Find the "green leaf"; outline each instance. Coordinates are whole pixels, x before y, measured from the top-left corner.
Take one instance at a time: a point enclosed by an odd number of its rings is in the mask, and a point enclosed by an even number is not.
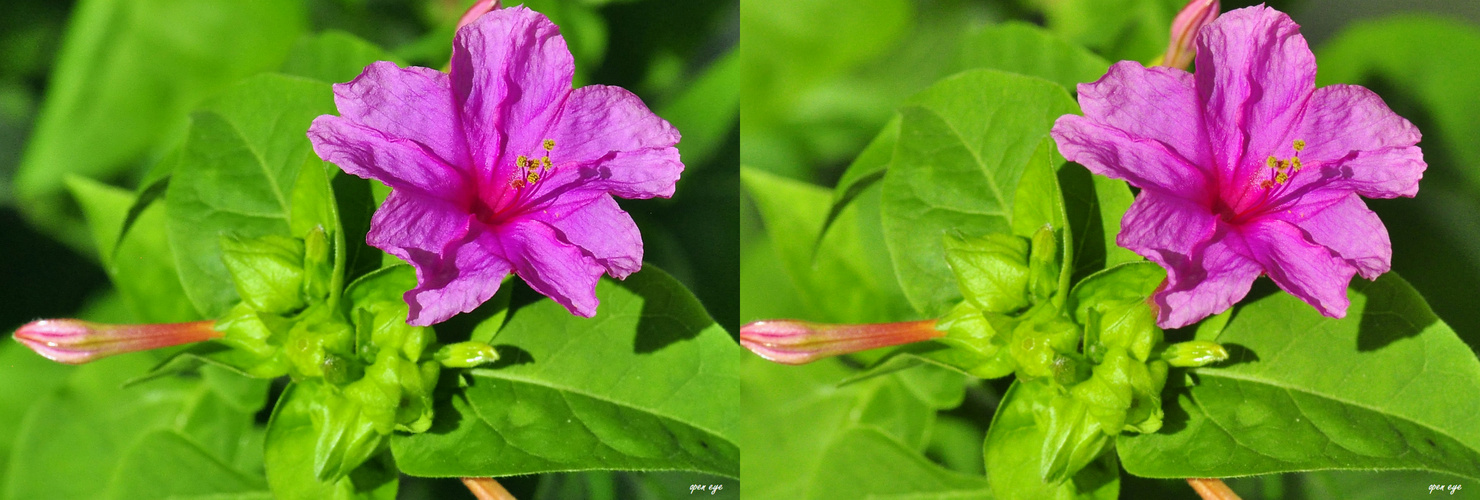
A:
[[[980,477],[959,475],[927,461],[919,453],[926,447],[937,411],[959,405],[962,395],[962,376],[934,367],[894,371],[839,386],[839,381],[859,375],[838,359],[828,359],[802,366],[783,366],[748,355],[742,365],[741,396],[746,415],[741,424],[744,455],[742,475],[746,481],[745,497],[760,499],[800,499],[863,498],[869,493],[916,491],[941,492],[964,488],[985,489]]]
[[[296,236],[289,231],[293,212],[294,187],[304,165],[322,165],[318,160],[309,162],[312,152],[305,132],[314,117],[335,111],[328,84],[283,75],[262,75],[245,80],[203,110],[194,114],[182,157],[166,191],[169,237],[185,291],[203,317],[217,317],[238,300],[229,275],[221,259],[220,236],[258,237],[268,235]]]
[[[1029,4],[1034,4],[1044,11],[1048,27],[1069,40],[1103,54],[1113,60],[1125,59],[1150,62],[1164,53],[1169,40],[1171,23],[1178,10],[1187,3],[1182,0],[1030,0]]]
[[[365,67],[377,61],[392,61],[405,67],[401,60],[373,44],[348,33],[336,30],[327,30],[315,35],[306,36],[298,40],[280,70],[284,74],[299,76],[331,83],[347,82],[360,75]]]
[[[55,202],[67,173],[97,178],[111,177],[154,154],[182,127],[187,113],[199,100],[214,94],[243,77],[277,66],[306,25],[306,11],[301,0],[270,0],[264,1],[208,0],[185,2],[158,0],[88,0],[77,3],[35,130],[17,172],[15,188],[21,205],[36,220],[50,223],[65,207]]]
[[[1119,491],[1119,472],[1113,453],[1094,461],[1065,482],[1056,485],[1045,483],[1042,475],[1046,432],[1035,420],[1035,407],[1046,405],[1054,395],[1047,384],[1014,382],[1004,396],[989,428],[984,445],[987,475],[996,498],[1004,500],[1023,499],[1116,499]]]
[[[1356,280],[1348,294],[1352,304],[1344,319],[1325,318],[1295,297],[1280,292],[1241,307],[1215,340],[1230,349],[1231,359],[1220,366],[1188,370],[1189,387],[1171,391],[1165,404],[1167,422],[1160,433],[1119,438],[1118,449],[1127,471],[1146,477],[1221,477],[1316,469],[1423,469],[1480,479],[1480,426],[1473,425],[1480,410],[1480,361],[1426,305],[1421,296],[1393,272],[1372,283]]]
[[[961,298],[942,256],[942,235],[947,231],[976,235],[1010,231],[1015,191],[1023,172],[1038,151],[1054,120],[1063,114],[1077,112],[1076,104],[1060,86],[1044,80],[990,70],[974,70],[949,77],[912,99],[911,104],[903,109],[899,140],[883,185],[882,218],[886,240],[903,292],[915,309],[925,315],[939,315]]]
[[[1019,21],[1009,21],[1001,24],[988,26],[962,42],[962,67],[993,69],[1042,78],[1057,83],[1070,92],[1075,92],[1077,84],[1097,80],[1107,72],[1110,63],[1080,45],[1072,43],[1037,26]]]
[[[893,277],[888,273],[887,260],[882,251],[882,242],[871,201],[851,205],[839,216],[834,227],[818,241],[818,234],[828,210],[830,197],[825,189],[772,175],[758,170],[742,168],[742,182],[759,209],[777,256],[800,293],[800,299],[811,313],[809,320],[858,323],[907,319],[911,316]]]
[[[1464,166],[1480,165],[1480,142],[1473,140],[1474,131],[1480,130],[1480,105],[1473,97],[1480,89],[1480,67],[1470,63],[1480,57],[1480,29],[1458,20],[1416,15],[1403,15],[1374,20],[1354,22],[1321,47],[1317,55],[1320,66],[1317,83],[1322,86],[1339,83],[1366,84],[1377,81],[1414,95],[1430,115],[1439,130],[1424,130],[1425,150],[1433,139],[1457,157],[1452,160]],[[1472,186],[1480,186],[1480,176],[1474,168],[1459,168],[1469,179]]]
[[[170,377],[120,390],[118,374],[141,373],[153,363],[152,355],[141,353],[109,358],[76,368],[66,383],[34,404],[20,424],[6,476],[4,499],[100,499],[110,487],[108,478],[117,483],[124,467],[133,467],[128,457],[135,446],[157,429],[178,433],[220,463],[250,463],[250,450],[241,449],[252,425],[252,411],[238,411],[203,381]],[[77,477],[105,478],[80,482]]]
[[[91,229],[105,271],[140,322],[183,322],[199,318],[182,289],[166,236],[164,207],[152,206],[142,211],[127,235],[120,235],[128,210],[136,198],[132,193],[81,177],[67,177],[68,187],[81,207]]]
[[[695,166],[707,164],[709,160],[728,139],[737,126],[739,107],[739,93],[740,69],[738,51],[733,50],[713,63],[679,95],[660,109],[658,114],[671,122],[674,127],[682,133],[682,140],[678,145],[686,165]]]
[[[823,453],[817,473],[823,480],[814,485],[808,498],[895,498],[894,495],[932,493],[947,495],[951,498],[993,499],[985,477],[956,472],[931,462],[916,450],[907,447],[880,430],[868,427],[855,427],[842,432]]]
[[[667,469],[693,470],[734,477],[739,473],[739,450],[734,436],[738,418],[738,347],[689,292],[664,272],[650,265],[623,281],[602,280],[595,291],[602,302],[595,318],[577,318],[552,300],[541,300],[514,310],[495,340],[502,358],[493,368],[470,370],[461,391],[438,405],[432,427],[426,434],[395,435],[390,443],[398,466],[407,474],[438,477],[499,476],[544,472],[602,469],[656,470]]]
[[[1076,164],[1065,164],[1058,169],[1058,180],[1064,194],[1067,216],[1072,232],[1074,263],[1071,282],[1077,283],[1094,272],[1120,264],[1143,260],[1140,256],[1116,243],[1122,217],[1134,199],[1125,181],[1090,174],[1086,169]]]
[[[157,430],[142,437],[124,454],[103,498],[111,500],[158,498],[219,493],[237,493],[263,490],[266,485],[263,477],[248,475],[234,469],[228,464],[213,456],[177,432],[166,430]]]
[[[301,384],[293,383],[286,389],[275,407],[268,425],[264,456],[268,483],[273,493],[279,498],[309,498],[331,500],[365,499],[394,500],[399,485],[394,465],[386,454],[372,459],[350,474],[332,483],[321,482],[314,475],[315,446],[318,436],[311,418],[314,390]]]
[[[64,383],[72,367],[53,362],[41,357],[23,345],[6,336],[0,342],[0,379],[5,381],[0,387],[0,498],[2,498],[8,476],[4,472],[10,459],[12,449],[20,435],[20,426],[27,411],[56,387]]]
[[[824,234],[852,201],[870,187],[882,180],[893,154],[898,137],[900,118],[896,115],[848,166],[834,189],[833,201],[823,225],[822,232]]]

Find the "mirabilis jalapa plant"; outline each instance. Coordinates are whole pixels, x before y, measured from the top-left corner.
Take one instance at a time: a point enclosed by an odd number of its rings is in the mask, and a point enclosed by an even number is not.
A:
[[[76,365],[123,353],[210,341],[218,345],[185,353],[258,378],[292,377],[299,397],[307,399],[316,440],[311,476],[343,493],[372,487],[357,470],[385,451],[389,434],[427,432],[434,418],[434,396],[442,370],[478,367],[500,359],[494,348],[481,340],[439,345],[430,326],[486,303],[512,273],[577,316],[594,317],[598,306],[596,287],[601,274],[623,279],[641,269],[643,249],[638,227],[612,198],[670,197],[683,167],[676,147],[680,134],[631,93],[619,87],[595,85],[572,89],[574,61],[557,27],[543,15],[523,7],[500,9],[497,1],[480,1],[461,19],[448,72],[381,61],[370,65],[353,81],[332,86],[339,115],[320,115],[307,130],[315,154],[350,174],[383,182],[392,190],[371,221],[367,242],[412,265],[375,270],[346,288],[342,237],[319,226],[300,236],[221,237],[222,259],[241,300],[215,321],[150,325],[105,325],[67,319],[35,321],[17,330],[15,338],[48,359]],[[502,489],[488,478],[465,480],[480,498]]]
[[[1417,128],[1391,111],[1375,93],[1354,84],[1315,88],[1316,60],[1294,22],[1283,13],[1261,5],[1219,14],[1217,0],[1194,0],[1176,17],[1167,53],[1151,68],[1130,60],[1115,63],[1099,81],[1077,85],[1082,113],[1058,117],[1050,135],[1065,159],[1141,189],[1124,217],[1116,242],[1151,261],[1110,267],[1067,288],[1060,227],[1044,226],[1032,236],[944,234],[944,258],[964,299],[937,320],[865,325],[827,325],[795,320],[762,320],[742,327],[741,344],[767,360],[790,364],[896,345],[869,373],[887,373],[897,357],[912,356],[986,379],[1015,374],[1017,382],[1002,402],[1029,400],[1033,422],[1044,437],[1037,476],[1048,486],[1072,483],[1078,473],[1112,449],[1118,434],[1154,434],[1164,425],[1163,396],[1176,369],[1211,366],[1230,359],[1229,348],[1206,339],[1167,344],[1162,328],[1180,328],[1223,313],[1208,324],[1214,333],[1228,321],[1228,312],[1262,275],[1329,318],[1344,318],[1349,304],[1347,286],[1355,274],[1372,281],[1390,269],[1391,247],[1385,227],[1360,198],[1414,197],[1425,167]],[[1187,479],[1205,498],[1227,498],[1231,493],[1217,480]],[[988,473],[998,498],[1019,498],[1026,494],[1003,490],[992,470],[993,439],[987,439]],[[1185,71],[1195,54],[1195,72]]]

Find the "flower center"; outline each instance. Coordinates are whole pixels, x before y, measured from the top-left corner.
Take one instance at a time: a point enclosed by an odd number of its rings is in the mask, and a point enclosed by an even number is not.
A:
[[[543,175],[554,167],[549,157],[555,146],[555,141],[551,139],[543,139],[542,144],[545,153],[539,158],[519,154],[516,159],[517,175],[511,180],[510,184],[514,189],[519,190],[527,186],[534,186]]]
[[[1297,139],[1292,142],[1293,154],[1285,160],[1272,155],[1266,158],[1265,164],[1269,173],[1254,176],[1250,183],[1259,187],[1258,196],[1252,203],[1236,203],[1237,209],[1228,207],[1222,202],[1217,203],[1222,209],[1215,208],[1215,212],[1226,221],[1237,224],[1263,213],[1271,207],[1281,205],[1293,178],[1304,168],[1299,154],[1308,146],[1304,140]]]

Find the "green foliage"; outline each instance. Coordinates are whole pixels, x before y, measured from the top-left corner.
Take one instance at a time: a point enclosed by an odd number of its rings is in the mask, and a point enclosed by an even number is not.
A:
[[[220,236],[225,233],[241,237],[280,236],[302,236],[290,232],[295,186],[302,168],[320,168],[321,162],[312,159],[306,131],[314,116],[334,111],[329,86],[314,81],[277,75],[262,75],[244,81],[200,111],[193,114],[180,165],[175,170],[167,192],[170,240],[187,294],[204,317],[218,316],[239,299],[221,257]]]
[[[240,390],[221,390],[206,381],[171,378],[120,390],[118,373],[140,373],[153,362],[149,354],[132,354],[102,360],[73,370],[67,381],[32,405],[18,427],[2,497],[9,499],[46,498],[50,499],[133,498],[147,484],[178,493],[231,492],[261,489],[261,450],[249,446],[254,414],[266,400],[263,396],[244,406]],[[136,462],[144,456],[180,457],[196,461],[193,472],[163,482],[143,483],[139,481],[182,473],[173,459]],[[79,473],[99,480],[77,481]],[[266,382],[256,382],[261,391]]]
[[[105,270],[139,322],[178,322],[198,319],[199,315],[190,304],[180,283],[166,233],[164,206],[150,206],[142,210],[125,233],[123,226],[128,209],[136,203],[136,197],[132,193],[81,177],[68,177],[67,184],[74,197],[82,207]]]
[[[1344,319],[1326,318],[1290,295],[1276,294],[1242,306],[1214,340],[1230,348],[1231,358],[1225,364],[1174,373],[1166,404],[1167,422],[1162,433],[1120,437],[1118,451],[1128,471],[1147,477],[1219,477],[1317,469],[1419,469],[1480,478],[1480,428],[1472,424],[1480,406],[1480,362],[1404,280],[1390,273],[1369,284],[1358,280],[1348,294],[1353,303]]]
[[[772,246],[785,268],[785,273],[801,293],[800,300],[809,313],[808,318],[823,321],[869,322],[907,319],[910,315],[882,248],[882,235],[877,223],[877,194],[869,200],[851,205],[837,217],[828,232],[819,236],[829,205],[829,197],[825,189],[785,179],[753,169],[743,169],[742,178],[747,192],[759,208],[772,239]]]
[[[902,287],[914,308],[926,314],[939,315],[960,298],[944,260],[941,240],[947,230],[968,234],[984,234],[1010,231],[1015,187],[1031,161],[1047,162],[1040,149],[1055,118],[1078,108],[1061,87],[1047,81],[989,70],[978,70],[952,76],[912,99],[910,105],[903,109],[899,141],[883,185],[882,220],[888,246]]]
[[[515,310],[494,339],[503,359],[489,368],[473,369],[459,379],[442,382],[455,393],[440,399],[429,433],[393,436],[391,443],[399,468],[408,474],[433,477],[504,476],[545,471],[608,469],[647,470],[692,470],[733,477],[738,476],[740,452],[735,436],[738,417],[737,347],[688,292],[665,273],[650,266],[620,282],[601,280],[596,292],[602,303],[595,318],[574,317],[553,301],[540,301]]]
[[[66,173],[94,177],[111,177],[128,170],[146,158],[160,155],[181,126],[188,111],[204,98],[222,90],[247,75],[277,66],[305,27],[307,12],[301,0],[275,0],[248,2],[217,0],[182,2],[159,0],[89,0],[78,2],[31,140],[16,175],[16,194],[34,221],[44,224],[59,224],[63,206],[57,201]]]
[[[984,444],[987,475],[996,498],[1005,500],[1022,499],[1115,499],[1119,489],[1118,469],[1113,455],[1100,456],[1108,442],[1098,426],[1085,418],[1084,406],[1071,398],[1056,396],[1048,384],[1017,382],[1004,395],[1000,407],[994,416]],[[1049,481],[1046,472],[1055,469],[1061,472],[1066,469],[1079,470],[1072,477]],[[1063,461],[1055,467],[1047,459],[1052,456],[1061,456]],[[1038,424],[1040,417],[1048,425]],[[1051,414],[1045,418],[1034,414]],[[1069,461],[1075,462],[1078,467],[1070,466]]]
[[[936,367],[900,371],[841,386],[838,381],[856,373],[835,360],[826,360],[802,367],[784,367],[748,355],[741,367],[741,402],[747,413],[740,430],[743,447],[742,468],[747,498],[774,499],[864,498],[869,494],[970,492],[962,498],[986,498],[984,479],[949,471],[917,455],[926,444],[936,411],[960,405],[962,377]]]

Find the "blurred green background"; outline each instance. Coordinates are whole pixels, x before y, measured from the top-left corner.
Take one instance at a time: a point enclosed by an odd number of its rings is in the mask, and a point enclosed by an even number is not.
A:
[[[740,158],[742,166],[807,184],[745,179],[746,187],[783,190],[800,205],[783,212],[768,204],[767,211],[796,216],[794,225],[766,228],[754,198],[741,197],[741,321],[791,317],[826,322],[865,322],[919,319],[892,283],[893,271],[878,228],[878,185],[861,192],[836,226],[837,241],[858,241],[857,255],[813,264],[816,275],[860,277],[852,283],[819,283],[780,258],[766,230],[786,234],[818,228],[844,171],[907,98],[943,77],[979,65],[980,31],[1003,22],[1027,22],[1110,60],[1152,61],[1166,49],[1169,23],[1186,0],[743,0],[741,7],[742,113]],[[1395,111],[1420,127],[1428,169],[1417,198],[1367,201],[1383,218],[1393,241],[1393,269],[1409,281],[1472,348],[1480,351],[1480,310],[1473,301],[1480,284],[1480,99],[1480,3],[1472,0],[1274,0],[1266,3],[1293,16],[1318,57],[1318,84],[1355,83],[1374,89]],[[1246,499],[1414,498],[1427,493],[1426,485],[1456,479],[1419,472],[1323,472],[1234,479],[1228,482]],[[745,367],[746,415],[770,415],[800,428],[830,419],[793,410],[803,404],[772,394],[789,390],[846,406],[853,392],[868,393],[875,385],[855,384],[823,390],[850,374],[851,359],[788,372],[756,360]],[[923,449],[930,460],[960,472],[982,475],[982,436],[1010,378],[989,383],[969,382],[962,404],[934,415]],[[1122,498],[1192,498],[1186,483],[1122,476]],[[1223,0],[1223,12],[1260,2]],[[911,387],[909,380],[894,381],[874,379],[881,387]],[[1259,280],[1255,295],[1274,291],[1269,280]],[[767,459],[747,446],[744,463]],[[756,426],[756,434],[785,433]],[[787,401],[773,408],[755,402]],[[791,387],[806,382],[814,393]],[[893,295],[899,304],[880,303]],[[826,371],[833,378],[813,380]]]
[[[9,0],[0,19],[0,349],[15,361],[21,348],[6,339],[16,326],[41,317],[83,317],[112,322],[131,322],[133,314],[111,289],[78,206],[64,186],[66,176],[79,175],[135,191],[152,168],[182,138],[191,108],[244,77],[282,68],[292,52],[322,32],[339,31],[367,40],[409,64],[443,68],[449,59],[455,23],[471,0]],[[668,271],[693,290],[714,317],[732,333],[738,326],[739,102],[739,1],[593,0],[515,0],[547,15],[560,26],[577,61],[576,86],[597,82],[630,89],[684,134],[679,148],[686,168],[673,199],[621,201],[643,230],[646,260]],[[660,498],[687,491],[688,481],[716,482],[708,476],[595,473],[508,479],[505,483],[522,498],[559,498]],[[68,372],[60,368],[48,371],[26,359],[19,367],[6,360],[7,378],[32,377],[42,383],[21,394],[0,393],[0,429],[15,427],[25,409],[17,401],[31,402]],[[457,481],[402,481],[402,498],[472,498]],[[0,484],[13,435],[0,431]],[[718,497],[738,497],[734,481]]]

